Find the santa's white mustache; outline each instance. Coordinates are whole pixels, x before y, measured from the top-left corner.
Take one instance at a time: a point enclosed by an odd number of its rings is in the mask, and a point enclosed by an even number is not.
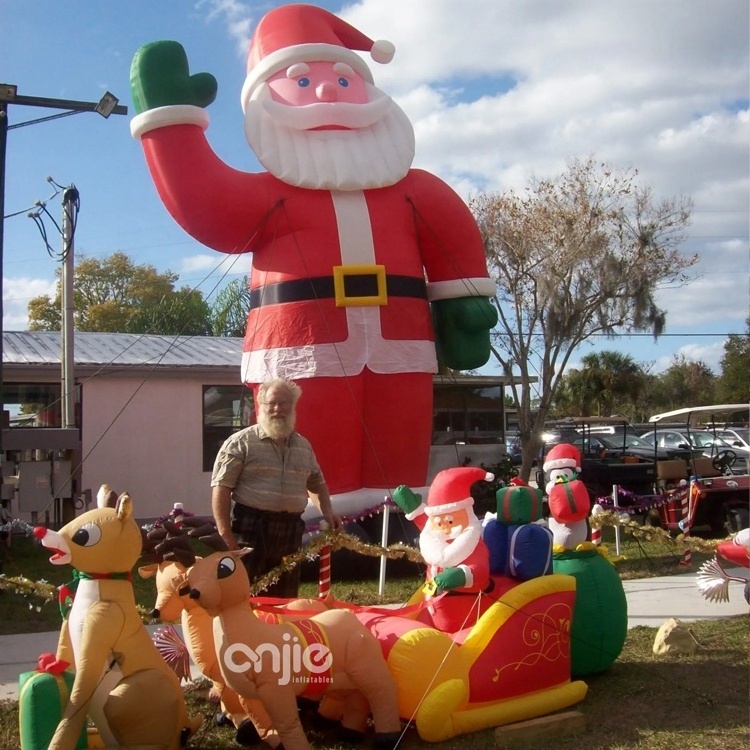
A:
[[[353,129],[366,128],[379,121],[387,111],[390,105],[390,98],[381,95],[376,100],[362,104],[343,102],[324,102],[300,106],[290,106],[267,99],[263,100],[261,104],[268,114],[279,124],[293,130],[309,130],[317,128],[338,127]]]

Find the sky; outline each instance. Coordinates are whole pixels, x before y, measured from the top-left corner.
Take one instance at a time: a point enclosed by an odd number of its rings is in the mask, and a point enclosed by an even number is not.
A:
[[[465,199],[481,191],[521,190],[532,179],[559,175],[571,160],[591,155],[617,169],[638,169],[640,184],[651,186],[657,198],[689,197],[695,205],[683,252],[701,257],[689,286],[658,290],[657,303],[668,312],[665,335],[592,339],[577,350],[572,367],[587,353],[615,349],[659,374],[677,357],[704,362],[718,375],[726,335],[745,332],[749,308],[748,210],[750,203],[750,20],[747,0],[367,0],[351,3],[315,2],[344,18],[372,38],[393,41],[397,53],[389,65],[370,64],[377,85],[398,101],[415,126],[417,166],[440,176]],[[133,110],[129,84],[130,61],[141,45],[163,39],[178,40],[186,49],[192,72],[208,71],[218,79],[218,96],[209,109],[208,142],[226,163],[245,172],[262,170],[245,140],[240,100],[248,42],[258,20],[277,3],[248,0],[134,0],[125,3],[89,0],[0,0],[0,82],[17,85],[19,95],[96,102],[109,90],[129,109],[128,115],[105,118],[90,112],[28,125],[21,124],[59,111],[10,103],[6,158],[3,260],[3,330],[25,330],[28,300],[43,293],[53,296],[59,249],[62,196],[47,177],[64,187],[77,186],[81,204],[75,236],[75,256],[103,258],[121,250],[136,262],[179,274],[178,286],[198,287],[209,300],[226,281],[249,273],[249,257],[228,258],[195,242],[167,215],[148,174],[139,143],[129,135]],[[49,253],[36,222],[27,216],[39,200],[47,208],[43,224],[54,253]]]

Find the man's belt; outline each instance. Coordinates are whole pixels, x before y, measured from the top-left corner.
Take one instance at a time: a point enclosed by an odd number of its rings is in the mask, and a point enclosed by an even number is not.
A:
[[[387,305],[389,296],[427,299],[426,283],[423,278],[410,276],[386,274],[384,266],[369,265],[365,266],[337,266],[333,268],[333,275],[291,280],[266,285],[250,290],[250,308],[257,308],[266,305],[334,298],[337,306],[358,306]]]

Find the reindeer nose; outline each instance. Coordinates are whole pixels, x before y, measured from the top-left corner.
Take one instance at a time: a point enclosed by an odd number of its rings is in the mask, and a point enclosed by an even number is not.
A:
[[[191,589],[189,594],[189,598],[194,599],[199,599],[200,597],[200,591],[194,588],[192,589]]]
[[[158,608],[154,608],[150,613],[151,617],[155,619],[159,619],[160,614],[160,610]]]

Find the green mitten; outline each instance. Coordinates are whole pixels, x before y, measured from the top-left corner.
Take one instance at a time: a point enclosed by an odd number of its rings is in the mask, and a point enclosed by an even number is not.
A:
[[[436,575],[433,579],[438,589],[445,590],[450,590],[464,586],[466,582],[466,577],[464,572],[461,568],[453,567],[444,570]]]
[[[469,370],[483,366],[490,358],[490,340],[489,331],[496,325],[498,318],[497,311],[487,298],[474,296],[464,298],[437,300],[431,303],[438,359],[443,365],[456,370]]]
[[[217,91],[217,82],[213,75],[207,73],[189,74],[188,60],[184,48],[178,42],[165,40],[150,43],[143,46],[137,51],[132,62],[130,78],[131,88],[135,109],[138,114],[154,108],[171,105],[192,105],[204,108],[215,99]]]
[[[401,485],[396,488],[392,494],[392,499],[405,513],[409,514],[418,508],[422,502],[421,495],[414,493],[407,485]]]

